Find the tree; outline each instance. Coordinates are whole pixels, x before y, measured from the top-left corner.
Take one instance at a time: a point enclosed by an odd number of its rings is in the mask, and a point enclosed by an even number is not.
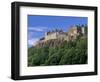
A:
[[[88,57],[87,50],[87,36],[81,36],[79,37],[75,40],[67,42],[68,41],[61,41],[63,42],[53,40],[50,42],[49,40],[48,43],[45,44],[45,46],[39,47],[40,46],[36,47],[32,47],[28,49],[28,66],[39,66],[54,65],[67,65],[71,64],[69,65],[76,64],[86,64],[87,62]],[[52,44],[50,47],[49,45],[52,43]]]

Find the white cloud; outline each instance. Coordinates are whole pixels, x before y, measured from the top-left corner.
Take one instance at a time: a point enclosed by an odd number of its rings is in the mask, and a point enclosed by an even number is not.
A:
[[[29,27],[28,30],[33,31],[37,31],[42,32],[46,30],[47,28],[48,27],[43,27],[37,26],[39,27]]]
[[[28,40],[28,45],[31,46],[35,46],[38,40],[39,42],[39,39],[37,38],[33,38]]]

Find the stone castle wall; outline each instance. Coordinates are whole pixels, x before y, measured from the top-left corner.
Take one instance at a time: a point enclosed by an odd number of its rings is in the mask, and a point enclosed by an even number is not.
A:
[[[58,40],[56,39],[60,40],[64,40],[69,41],[77,38],[77,36],[82,35],[86,34],[85,33],[85,31],[84,27],[78,28],[76,26],[72,27],[71,26],[71,30],[70,28],[68,32],[58,31],[49,32],[45,33],[44,39],[37,42],[37,45],[39,43],[40,44],[45,43],[50,40]]]
[[[57,33],[56,32],[48,35],[46,33],[45,37],[45,40],[56,39],[57,39]]]

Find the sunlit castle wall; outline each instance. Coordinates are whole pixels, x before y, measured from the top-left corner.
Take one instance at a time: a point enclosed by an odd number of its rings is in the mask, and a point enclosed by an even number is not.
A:
[[[49,33],[45,33],[45,40],[56,39],[68,40],[67,34],[63,32],[55,32],[51,33],[47,34]]]
[[[73,36],[77,34],[77,28],[78,27],[75,26],[71,27],[71,28],[68,33],[68,35]]]
[[[68,33],[68,36],[69,40],[76,39],[76,38],[78,34],[77,32],[78,32],[77,28],[78,27],[75,26],[71,27],[71,28]]]
[[[68,40],[67,34],[65,33],[58,33],[57,36],[58,39],[67,40]]]
[[[57,39],[57,33],[55,32],[51,33],[45,33],[45,40],[56,39]]]
[[[72,26],[68,32],[61,32],[57,31],[51,32],[46,32],[45,35],[45,41],[53,39],[61,39],[69,41],[70,40],[78,38],[76,37],[82,34],[84,35],[85,33],[85,27],[82,27],[78,28],[77,26],[73,26],[73,28]]]

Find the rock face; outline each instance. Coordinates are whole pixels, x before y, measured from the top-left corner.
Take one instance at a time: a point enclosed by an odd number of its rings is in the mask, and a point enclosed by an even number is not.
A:
[[[67,42],[68,41],[72,41],[76,39],[77,39],[78,36],[85,36],[85,27],[81,27],[73,26],[72,28],[71,26],[68,32],[64,32],[61,30],[56,29],[55,31],[50,32],[50,31],[45,33],[45,36],[38,41],[36,45],[36,46],[40,46],[41,47],[46,45],[51,46],[63,45],[61,44],[66,41]]]
[[[52,39],[50,40],[46,40],[48,41],[38,43],[36,46],[42,47],[46,45],[47,46],[53,47],[56,46],[60,46],[61,45],[66,41],[62,39],[63,40],[59,39]]]

